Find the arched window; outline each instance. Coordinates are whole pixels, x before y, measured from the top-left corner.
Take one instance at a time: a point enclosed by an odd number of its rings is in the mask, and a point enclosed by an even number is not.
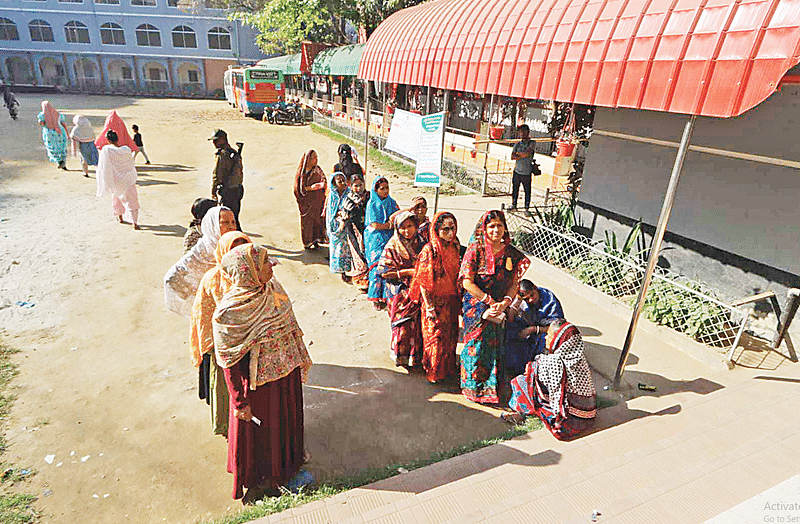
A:
[[[125,45],[125,37],[123,28],[118,24],[111,22],[101,24],[100,28],[101,40],[103,44],[116,45]]]
[[[231,48],[231,39],[229,31],[221,27],[212,27],[208,33],[208,45],[209,49],[230,50]]]
[[[19,40],[19,35],[17,27],[15,23],[9,19],[5,18],[0,18],[0,40]]]
[[[52,28],[48,22],[40,19],[35,19],[28,23],[31,41],[40,42],[54,42],[54,36]]]
[[[149,24],[142,24],[136,28],[136,34],[137,44],[140,46],[161,47],[161,39],[159,30],[156,27]]]
[[[176,27],[172,31],[172,37],[173,47],[178,48],[197,48],[197,42],[196,33],[188,26],[181,25]]]
[[[72,43],[90,43],[89,33],[86,25],[78,21],[70,21],[65,24],[65,31],[67,42]]]

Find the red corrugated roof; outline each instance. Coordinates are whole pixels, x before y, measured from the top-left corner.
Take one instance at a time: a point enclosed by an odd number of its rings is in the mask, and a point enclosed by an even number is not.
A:
[[[736,116],[762,102],[775,90],[783,74],[800,61],[800,0],[436,0],[396,12],[381,24],[370,38],[360,64],[359,77],[364,79],[532,99],[553,100],[609,107],[625,107],[723,117]]]

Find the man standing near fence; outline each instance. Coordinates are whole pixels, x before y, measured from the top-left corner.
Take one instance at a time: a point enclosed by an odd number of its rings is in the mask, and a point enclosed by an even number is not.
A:
[[[518,127],[518,134],[520,141],[514,145],[511,155],[511,159],[515,161],[514,171],[512,177],[512,200],[511,209],[516,209],[518,200],[520,184],[524,190],[524,197],[525,209],[530,208],[531,192],[531,186],[532,176],[536,176],[541,175],[541,171],[534,159],[535,149],[535,144],[530,138],[530,130],[528,125],[524,124]]]

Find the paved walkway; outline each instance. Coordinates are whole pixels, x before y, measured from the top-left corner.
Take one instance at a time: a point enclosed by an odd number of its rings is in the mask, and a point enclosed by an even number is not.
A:
[[[800,410],[796,409],[800,367],[794,364],[772,372],[739,369],[717,378],[722,388],[705,395],[687,392],[661,397],[640,397],[599,412],[597,432],[569,443],[557,442],[547,431],[540,431],[348,492],[256,521],[290,523],[434,523],[507,522],[586,523],[595,509],[601,512],[597,522],[642,524],[703,522],[800,473]]]

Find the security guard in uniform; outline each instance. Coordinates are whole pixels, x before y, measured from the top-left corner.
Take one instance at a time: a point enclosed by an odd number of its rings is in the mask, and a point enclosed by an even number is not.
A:
[[[244,194],[243,179],[243,167],[241,153],[241,145],[238,151],[230,146],[226,132],[221,129],[216,129],[210,139],[216,148],[216,163],[213,171],[212,186],[212,198],[216,200],[233,211],[237,225],[240,231],[239,215],[241,203]]]

